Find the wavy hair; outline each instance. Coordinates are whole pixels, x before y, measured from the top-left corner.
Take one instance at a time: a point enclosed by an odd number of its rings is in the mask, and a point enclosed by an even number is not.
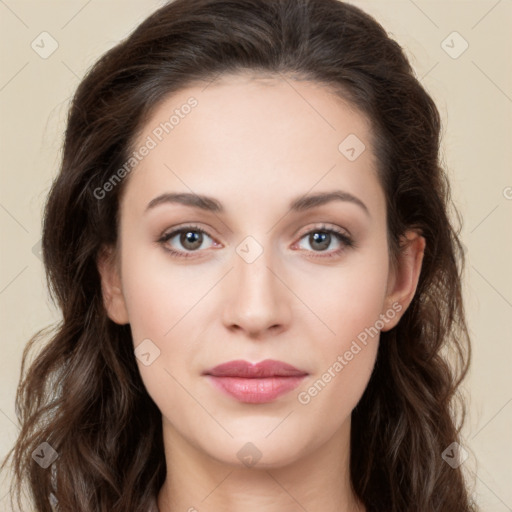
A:
[[[146,512],[166,478],[161,413],[144,388],[135,359],[129,325],[121,326],[109,320],[103,303],[97,259],[102,246],[117,244],[119,201],[126,179],[99,201],[95,193],[129,158],[136,137],[156,106],[171,94],[195,83],[212,81],[219,75],[246,72],[311,81],[331,88],[372,122],[372,147],[378,163],[378,177],[386,196],[389,255],[396,262],[405,230],[416,229],[427,241],[417,289],[411,304],[395,328],[382,334],[375,367],[363,396],[352,414],[350,474],[354,490],[369,512],[467,512],[475,510],[461,468],[452,468],[442,458],[442,452],[459,438],[465,410],[459,386],[469,367],[470,344],[461,291],[464,251],[460,241],[460,216],[452,202],[449,183],[440,161],[440,115],[431,97],[420,84],[403,50],[376,20],[355,6],[336,0],[177,0],[160,8],[93,65],[77,88],[69,110],[60,170],[48,195],[43,218],[42,251],[48,287],[53,301],[62,310],[62,321],[49,332],[43,329],[34,335],[24,349],[20,381],[16,397],[16,412],[21,428],[15,444],[2,465],[12,456],[13,466],[12,496],[26,483],[36,512]],[[45,441],[59,454],[50,471],[35,463],[31,455]],[[47,339],[29,365],[28,358],[40,340]],[[451,206],[457,215],[459,226],[456,230],[448,215]]]

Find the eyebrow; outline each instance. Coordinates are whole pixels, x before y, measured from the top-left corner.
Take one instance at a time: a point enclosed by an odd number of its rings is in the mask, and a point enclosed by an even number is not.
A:
[[[349,202],[357,205],[365,212],[368,217],[372,217],[366,205],[357,197],[347,192],[339,190],[324,192],[302,196],[293,200],[289,206],[290,211],[301,212],[335,201]],[[149,202],[146,208],[146,212],[154,208],[159,205],[171,203],[172,204],[180,204],[201,209],[207,211],[217,213],[224,213],[224,208],[218,200],[207,196],[190,193],[165,193],[156,197]]]

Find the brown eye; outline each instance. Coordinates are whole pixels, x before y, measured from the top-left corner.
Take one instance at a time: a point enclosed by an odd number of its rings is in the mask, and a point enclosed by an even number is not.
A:
[[[199,248],[202,244],[203,240],[203,233],[201,232],[188,230],[181,232],[179,240],[183,247],[188,250],[195,250]]]
[[[328,248],[331,242],[331,234],[326,232],[321,232],[317,231],[309,235],[309,242],[312,248],[322,251]]]
[[[325,226],[321,226],[304,234],[300,240],[298,248],[305,249],[313,254],[313,256],[326,257],[332,257],[340,255],[344,251],[349,248],[356,247],[355,243],[349,235],[336,229]],[[303,246],[305,239],[310,248]],[[328,250],[330,246],[332,250]]]
[[[206,239],[214,240],[205,231],[197,227],[191,226],[186,226],[163,235],[163,236],[157,241],[163,245],[165,250],[176,256],[189,257],[195,252],[199,254],[201,248],[206,249],[203,246]]]

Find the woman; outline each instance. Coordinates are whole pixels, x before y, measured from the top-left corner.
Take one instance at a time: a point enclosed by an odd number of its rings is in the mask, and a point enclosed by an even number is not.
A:
[[[63,314],[63,322],[23,376],[17,399],[21,431],[12,452],[17,486],[27,480],[36,510],[136,512],[215,511],[474,511],[459,463],[447,463],[446,450],[457,460],[460,422],[452,413],[469,360],[469,340],[461,294],[462,246],[448,216],[450,188],[439,162],[440,118],[434,103],[415,77],[401,48],[376,21],[354,6],[334,0],[178,0],[161,8],[96,63],[79,86],[70,109],[61,170],[50,192],[44,216],[43,255],[50,288]]]

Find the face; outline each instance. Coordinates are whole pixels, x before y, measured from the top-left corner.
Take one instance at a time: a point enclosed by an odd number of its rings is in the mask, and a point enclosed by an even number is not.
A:
[[[130,324],[139,369],[148,393],[162,412],[165,437],[178,445],[186,445],[217,460],[239,465],[246,450],[264,466],[283,465],[314,452],[331,439],[348,439],[351,412],[363,394],[375,363],[380,331],[393,328],[414,294],[420,261],[413,251],[402,276],[390,270],[386,234],[385,196],[378,180],[370,136],[371,126],[362,115],[322,86],[304,82],[231,76],[210,84],[185,89],[160,103],[135,143],[140,159],[130,173],[122,196],[117,265],[100,265],[106,308],[113,321]],[[299,369],[297,377],[284,377],[281,366],[268,371],[274,376],[255,380],[204,375],[219,364],[238,360],[254,363],[273,359]],[[173,200],[169,194],[185,194]]]

